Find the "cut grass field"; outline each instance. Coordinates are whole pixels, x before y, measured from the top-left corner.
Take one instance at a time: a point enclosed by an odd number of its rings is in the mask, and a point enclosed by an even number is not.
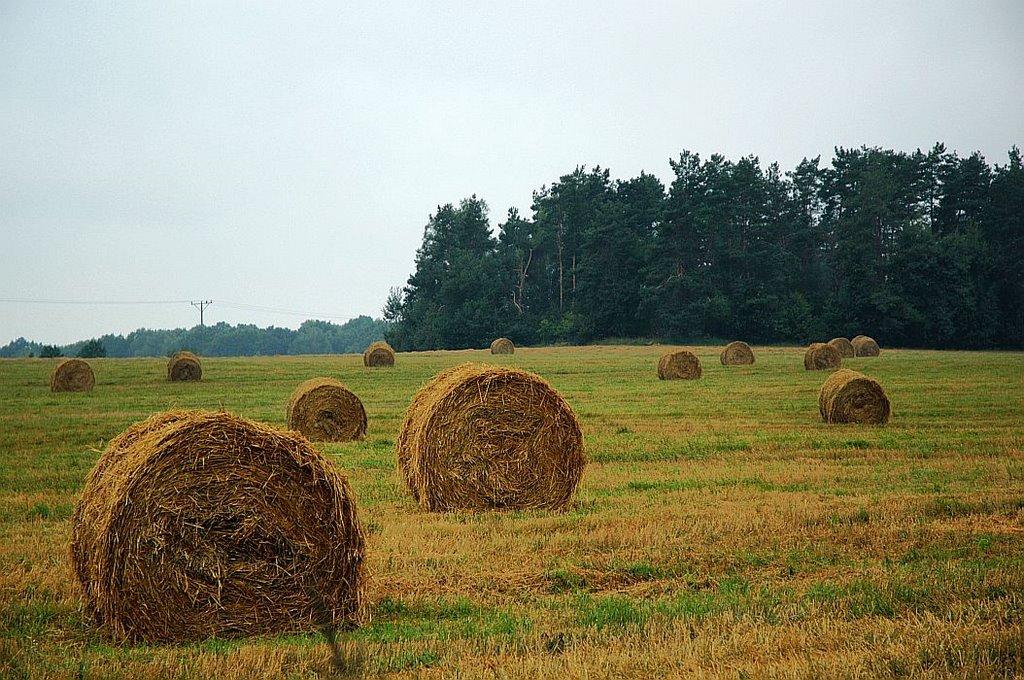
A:
[[[71,514],[85,476],[108,439],[153,412],[173,407],[222,409],[284,428],[288,396],[299,382],[319,374],[339,378],[363,400],[370,421],[364,442],[320,445],[350,475],[367,530],[372,623],[338,639],[347,667],[365,675],[496,677],[1011,677],[1024,671],[1024,354],[884,350],[881,357],[843,362],[881,381],[893,404],[892,420],[887,427],[824,425],[818,413],[817,390],[829,373],[803,370],[803,348],[757,348],[754,366],[720,366],[716,348],[692,347],[705,366],[702,380],[658,381],[655,366],[665,347],[518,348],[512,356],[492,356],[488,351],[399,354],[395,368],[366,369],[359,355],[204,360],[202,383],[168,383],[165,359],[91,360],[98,381],[90,394],[51,394],[46,383],[54,360],[0,360],[0,677],[313,677],[331,675],[331,651],[318,634],[169,646],[112,646],[87,625],[67,555]],[[427,514],[412,504],[394,471],[394,444],[405,408],[420,385],[442,368],[467,360],[494,362],[538,372],[567,398],[582,422],[590,462],[570,511]]]

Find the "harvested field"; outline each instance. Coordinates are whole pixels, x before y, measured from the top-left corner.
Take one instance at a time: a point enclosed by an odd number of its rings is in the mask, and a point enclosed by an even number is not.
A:
[[[1024,353],[885,350],[877,359],[844,359],[844,365],[880,381],[892,402],[892,416],[884,428],[823,423],[818,412],[819,389],[828,374],[799,370],[804,348],[758,348],[757,363],[739,371],[719,365],[720,347],[693,347],[705,368],[702,380],[654,382],[652,369],[663,347],[518,348],[510,363],[541,376],[567,400],[580,420],[590,462],[566,512],[524,511],[426,513],[418,508],[395,472],[395,449],[403,416],[414,394],[432,375],[467,361],[491,361],[489,351],[404,353],[393,371],[368,371],[359,355],[202,360],[210,379],[190,385],[165,381],[166,359],[90,359],[103,385],[87,395],[53,394],[47,385],[52,359],[0,360],[0,677],[323,677],[330,673],[331,653],[319,633],[162,645],[113,645],[89,623],[68,553],[72,515],[87,475],[110,440],[130,425],[167,408],[220,408],[284,429],[284,407],[296,385],[312,375],[335,375],[363,400],[371,424],[363,441],[315,445],[346,470],[366,530],[369,624],[338,637],[341,654],[370,677],[603,677],[631,672],[655,676],[760,677],[1013,677],[1024,671]]]

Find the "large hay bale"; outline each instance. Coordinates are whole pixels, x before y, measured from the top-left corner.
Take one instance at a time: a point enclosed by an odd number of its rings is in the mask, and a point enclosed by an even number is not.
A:
[[[63,360],[55,367],[50,376],[50,389],[54,392],[80,392],[91,391],[95,384],[94,372],[88,363],[80,359],[73,358]]]
[[[727,344],[721,353],[720,358],[722,365],[746,365],[755,363],[755,358],[752,350],[747,343],[740,341],[734,341]]]
[[[804,361],[805,370],[828,370],[839,368],[842,362],[842,358],[837,349],[831,345],[826,343],[812,343],[805,352]]]
[[[364,614],[363,595],[364,537],[347,479],[299,434],[282,432],[224,413],[172,410],[132,426],[112,441],[89,475],[73,518],[71,560],[84,592],[86,613],[112,638],[151,642],[202,640],[213,636],[233,637],[356,625]]]
[[[363,355],[364,365],[368,367],[386,367],[393,366],[395,362],[395,352],[391,346],[386,342],[382,341],[376,341],[367,347]]]
[[[491,354],[499,355],[514,354],[515,350],[514,344],[508,338],[500,337],[491,342],[490,349]]]
[[[854,348],[850,340],[844,337],[835,337],[827,343],[836,349],[842,358],[851,358],[855,356]]]
[[[201,380],[202,374],[201,364],[198,356],[191,352],[182,350],[174,353],[169,359],[167,369],[167,377],[169,381],[197,381]]]
[[[882,386],[874,379],[849,369],[840,369],[832,374],[823,384],[819,393],[819,411],[824,422],[833,423],[886,424],[890,416],[890,402]]]
[[[861,335],[854,338],[851,343],[853,347],[856,357],[877,357],[880,353],[880,349],[876,341],[870,337]]]
[[[361,400],[341,382],[330,377],[319,377],[304,381],[294,391],[289,401],[287,412],[288,429],[298,431],[312,441],[340,442],[362,439],[367,430],[367,416]]]
[[[660,380],[683,379],[699,379],[702,374],[702,368],[699,360],[693,353],[686,350],[674,350],[661,356],[658,366],[658,376]]]
[[[405,416],[397,446],[398,468],[412,495],[422,508],[434,511],[465,509],[511,508],[561,509],[570,501],[586,463],[581,428],[569,404],[545,380],[531,373],[497,366],[466,363],[440,373],[416,394]]]

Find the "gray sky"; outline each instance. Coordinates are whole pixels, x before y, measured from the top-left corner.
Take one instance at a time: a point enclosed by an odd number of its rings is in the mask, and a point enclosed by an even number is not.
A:
[[[804,156],[830,157],[833,146],[877,145],[910,150],[942,141],[964,153],[978,149],[999,164],[1012,144],[1024,145],[1024,2],[534,3],[499,8],[497,3],[311,3],[52,3],[0,0],[0,298],[111,300],[214,299],[206,320],[295,326],[306,317],[227,306],[230,302],[311,313],[319,317],[378,316],[389,287],[405,284],[428,216],[437,206],[475,193],[488,201],[495,225],[513,204],[526,212],[533,190],[582,164],[610,167],[614,177],[631,177],[643,170],[669,178],[668,158],[685,149],[734,157],[752,153],[789,169]],[[195,325],[198,314],[188,305],[71,306],[0,302],[0,344],[21,335],[44,342],[67,342],[110,332]]]

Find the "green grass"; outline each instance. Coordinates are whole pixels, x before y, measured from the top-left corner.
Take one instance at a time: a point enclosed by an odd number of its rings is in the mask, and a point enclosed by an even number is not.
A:
[[[470,351],[400,354],[394,369],[364,369],[358,356],[205,359],[201,384],[167,383],[163,359],[94,360],[97,388],[88,394],[51,394],[46,384],[53,360],[0,360],[0,677],[318,677],[330,674],[331,654],[319,633],[165,646],[122,646],[100,636],[85,618],[67,554],[71,516],[85,477],[109,439],[134,422],[164,408],[221,408],[283,428],[287,398],[300,381],[319,375],[337,376],[363,400],[370,422],[365,441],[320,447],[350,476],[368,537],[370,623],[340,637],[338,652],[352,673],[371,676],[572,677],[721,675],[725,677],[922,676],[1010,677],[1024,670],[1024,354],[978,352],[883,351],[882,357],[845,362],[879,379],[893,402],[893,420],[885,427],[826,426],[817,413],[817,390],[827,374],[804,371],[799,348],[758,348],[754,366],[721,367],[713,348],[695,348],[705,368],[701,381],[657,381],[658,346],[519,349],[511,358]],[[582,422],[590,462],[572,506],[564,513],[529,512],[428,514],[415,508],[394,471],[394,448],[405,409],[418,387],[438,371],[464,360],[493,361],[538,372],[568,399]]]

